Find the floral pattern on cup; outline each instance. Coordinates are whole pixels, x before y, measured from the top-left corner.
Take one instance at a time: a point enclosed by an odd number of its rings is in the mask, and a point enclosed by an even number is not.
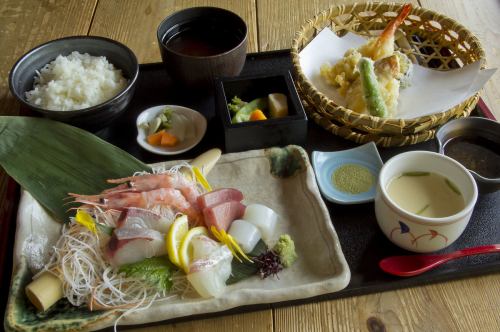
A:
[[[430,236],[429,240],[433,240],[435,239],[442,238],[445,242],[446,247],[448,243],[448,238],[444,235],[433,229],[429,229],[427,233],[419,234],[421,235],[416,236],[410,231],[410,227],[399,219],[399,226],[392,229],[390,233],[390,239],[393,239],[394,232],[400,231],[396,234],[404,235],[403,234],[409,235],[411,239],[410,243],[416,247],[418,247],[418,242],[419,240]]]

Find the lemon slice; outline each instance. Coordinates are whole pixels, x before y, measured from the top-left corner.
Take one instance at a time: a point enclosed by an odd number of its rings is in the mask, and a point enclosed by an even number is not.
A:
[[[179,256],[179,250],[183,239],[187,234],[189,230],[187,215],[183,215],[175,219],[169,230],[167,234],[166,241],[167,250],[168,256],[171,262],[176,266],[181,267]]]
[[[202,235],[209,236],[207,228],[203,226],[199,226],[189,230],[183,239],[180,246],[179,252],[180,266],[187,274],[189,271],[189,264],[192,258],[192,251],[191,240],[198,235]]]

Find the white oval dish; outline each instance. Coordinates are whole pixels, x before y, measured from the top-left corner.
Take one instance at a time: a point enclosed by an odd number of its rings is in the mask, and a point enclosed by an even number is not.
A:
[[[199,143],[205,134],[207,127],[207,122],[204,116],[200,113],[192,109],[186,107],[175,105],[158,105],[145,110],[137,117],[136,124],[138,132],[137,139],[138,144],[144,149],[156,154],[165,155],[176,155],[188,151]],[[142,128],[140,124],[148,122],[161,113],[165,108],[169,108],[176,112],[182,113],[189,118],[194,128],[195,135],[192,138],[186,139],[179,143],[174,147],[169,148],[167,147],[154,146],[148,143],[146,139],[147,137],[146,129]]]

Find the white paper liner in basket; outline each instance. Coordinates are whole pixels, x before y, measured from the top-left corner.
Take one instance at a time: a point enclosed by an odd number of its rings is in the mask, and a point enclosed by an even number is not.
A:
[[[459,69],[447,71],[439,71],[414,64],[413,73],[409,87],[400,90],[400,95],[398,99],[398,109],[390,118],[412,119],[428,115],[436,114],[452,108],[478,92],[495,72],[497,69],[480,69],[480,62],[476,61]],[[300,64],[303,72],[307,79],[314,85],[317,90],[335,102],[337,105],[347,107],[346,103],[334,87],[328,84],[320,74],[321,65],[333,65],[341,59],[349,48],[356,48],[364,44],[367,40],[360,36],[350,32],[340,38],[328,28],[324,28],[300,53]]]

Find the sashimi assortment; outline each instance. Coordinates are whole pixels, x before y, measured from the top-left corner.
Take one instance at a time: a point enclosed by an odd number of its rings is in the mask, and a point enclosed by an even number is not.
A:
[[[101,309],[129,310],[143,307],[159,299],[166,300],[182,297],[199,296],[206,298],[221,296],[226,290],[226,284],[241,264],[253,266],[255,274],[265,277],[278,273],[285,265],[282,260],[289,266],[296,258],[294,244],[290,237],[277,233],[279,217],[271,208],[261,204],[248,204],[242,192],[235,188],[219,188],[212,190],[205,179],[187,163],[151,174],[141,173],[126,178],[107,180],[115,186],[95,195],[70,194],[74,202],[80,204],[74,217],[63,229],[62,236],[54,248],[54,254],[44,269],[34,279],[48,272],[60,280],[64,296],[74,305],[88,305],[90,310]],[[281,258],[282,253],[288,256]]]

